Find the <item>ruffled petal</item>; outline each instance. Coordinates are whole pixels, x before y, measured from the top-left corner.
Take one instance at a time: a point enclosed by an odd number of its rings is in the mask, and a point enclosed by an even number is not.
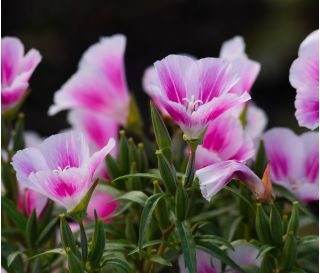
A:
[[[196,175],[199,179],[200,186],[201,192],[204,198],[210,201],[212,197],[222,189],[227,184],[233,179],[238,179],[243,182],[249,187],[251,191],[255,193],[258,198],[263,195],[264,189],[263,184],[260,178],[258,177],[245,165],[236,161],[230,160],[213,164],[197,171],[196,170]]]
[[[82,134],[78,134],[74,132],[68,132],[51,136],[45,140],[39,147],[46,160],[49,167],[53,170],[62,170],[73,167],[78,168],[82,166],[89,158],[89,148]]]
[[[273,128],[265,133],[264,138],[264,143],[268,159],[270,163],[271,169],[271,174],[273,182],[284,184],[289,184],[300,178],[302,174],[302,161],[304,156],[303,147],[301,142],[298,136],[288,129],[284,128]]]
[[[118,201],[115,200],[113,196],[105,192],[101,191],[95,191],[92,196],[88,205],[88,209],[87,210],[88,216],[91,220],[95,219],[94,215],[94,211],[95,209],[99,218],[105,218],[114,212],[117,208],[119,204]],[[112,219],[105,219],[104,222],[107,223],[112,221]]]

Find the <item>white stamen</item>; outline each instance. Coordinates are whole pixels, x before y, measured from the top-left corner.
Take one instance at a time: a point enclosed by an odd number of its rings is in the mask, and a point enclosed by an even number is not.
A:
[[[58,174],[67,170],[70,168],[70,165],[67,165],[62,169],[59,165],[56,170],[53,170],[54,173],[58,173]]]
[[[188,114],[192,114],[195,111],[197,111],[198,107],[199,106],[204,103],[203,102],[202,100],[195,100],[194,94],[193,96],[192,94],[191,99],[185,98],[183,98],[183,101],[186,101],[186,110]]]

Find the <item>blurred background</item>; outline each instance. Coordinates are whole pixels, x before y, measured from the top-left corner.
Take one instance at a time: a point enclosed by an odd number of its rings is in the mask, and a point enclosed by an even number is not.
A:
[[[141,80],[144,70],[155,61],[173,53],[186,53],[199,57],[218,56],[222,42],[236,35],[241,35],[245,38],[247,54],[253,59],[261,63],[262,69],[252,90],[253,100],[266,111],[269,118],[268,127],[281,126],[291,127],[297,132],[304,131],[298,125],[294,115],[294,103],[295,91],[290,85],[288,79],[290,65],[297,56],[299,44],[309,33],[318,28],[318,19],[319,2],[315,0],[204,0],[195,1],[179,0],[143,0],[139,1],[111,0],[57,0],[53,1],[35,0],[11,0],[2,2],[2,36],[18,36],[28,49],[33,47],[39,50],[43,56],[43,60],[31,79],[32,92],[23,107],[26,117],[26,129],[38,131],[43,136],[55,133],[68,126],[65,117],[65,112],[52,117],[47,116],[48,107],[52,104],[54,92],[76,71],[78,62],[83,52],[92,44],[98,41],[99,37],[123,32],[127,37],[127,47],[125,57],[127,79],[129,87],[133,90],[144,115],[148,115],[148,98],[142,90]]]

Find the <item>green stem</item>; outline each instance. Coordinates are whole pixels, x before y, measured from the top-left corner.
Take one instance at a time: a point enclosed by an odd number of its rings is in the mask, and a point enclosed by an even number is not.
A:
[[[196,146],[194,146],[190,145],[190,151],[191,151],[187,167],[185,175],[184,184],[185,187],[187,188],[191,187],[195,176],[195,158]]]

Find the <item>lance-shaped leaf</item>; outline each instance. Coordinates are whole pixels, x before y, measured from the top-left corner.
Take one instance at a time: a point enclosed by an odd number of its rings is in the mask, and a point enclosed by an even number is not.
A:
[[[117,162],[112,156],[108,154],[106,158],[106,162],[108,173],[113,180],[121,175],[121,171],[120,170]]]
[[[122,195],[117,198],[119,200],[127,200],[140,204],[142,206],[144,206],[146,201],[148,198],[148,197],[144,192],[140,191],[130,191],[132,192],[128,192]]]
[[[89,252],[88,259],[90,263],[93,267],[94,268],[98,267],[104,251],[105,245],[105,238],[104,225],[101,219],[96,219],[95,224],[94,233],[91,246]]]
[[[141,215],[139,230],[139,241],[138,239],[139,252],[141,252],[143,245],[144,238],[147,229],[151,220],[152,214],[158,203],[158,201],[166,195],[162,193],[158,193],[149,197],[146,202]]]
[[[68,269],[70,273],[83,273],[85,272],[83,268],[82,264],[79,258],[72,252],[70,248],[68,248],[66,249],[68,265]]]
[[[156,108],[152,101],[150,103],[151,113],[151,117],[156,141],[160,150],[162,150],[167,160],[171,161],[171,139],[168,131],[163,121],[159,112]]]
[[[33,248],[36,244],[37,239],[38,235],[37,226],[37,218],[35,209],[34,209],[27,222],[26,229],[26,236],[28,244]]]
[[[196,256],[195,245],[194,240],[192,236],[192,232],[190,224],[188,221],[180,222],[181,221],[176,221],[176,226],[179,238],[180,238],[183,255],[186,268],[189,270],[189,273],[196,273],[196,264],[197,266]]]
[[[175,194],[177,182],[177,178],[175,169],[173,165],[168,161],[161,150],[157,150],[156,153],[156,154],[158,158],[158,165],[162,179],[168,192],[172,193],[170,194]]]

